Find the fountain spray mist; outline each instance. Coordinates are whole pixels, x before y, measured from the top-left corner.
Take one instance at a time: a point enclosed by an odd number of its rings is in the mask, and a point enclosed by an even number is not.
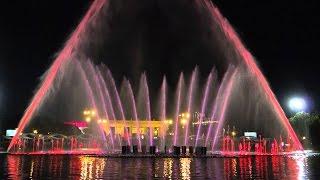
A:
[[[17,140],[18,137],[33,116],[35,112],[39,107],[45,98],[53,83],[56,77],[62,66],[66,65],[66,62],[72,59],[72,55],[76,48],[79,43],[81,35],[84,31],[87,25],[92,19],[95,15],[107,2],[107,0],[95,0],[91,6],[78,26],[72,34],[70,38],[66,43],[65,46],[54,61],[50,68],[46,74],[44,79],[36,93],[31,101],[19,123],[16,134],[11,141],[8,147],[8,152],[10,150]]]
[[[284,126],[289,134],[293,139],[296,150],[304,150],[296,134],[290,124],[284,112],[275,96],[270,87],[267,81],[255,62],[254,58],[251,54],[245,47],[239,38],[237,34],[229,23],[221,14],[219,10],[215,7],[211,1],[202,0],[206,6],[214,19],[219,25],[224,34],[228,41],[232,44],[233,48],[240,57],[243,62],[247,67],[252,75],[257,78],[258,83],[260,84],[270,103],[273,107],[281,122]]]

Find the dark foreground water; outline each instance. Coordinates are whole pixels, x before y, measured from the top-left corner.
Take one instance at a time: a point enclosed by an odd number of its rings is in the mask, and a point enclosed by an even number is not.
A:
[[[256,156],[237,158],[126,158],[110,158],[83,156],[67,155],[43,155],[25,156],[0,154],[0,179],[202,179],[206,178],[209,179],[320,179],[320,156],[316,155],[308,156],[292,156],[288,157],[274,156]]]

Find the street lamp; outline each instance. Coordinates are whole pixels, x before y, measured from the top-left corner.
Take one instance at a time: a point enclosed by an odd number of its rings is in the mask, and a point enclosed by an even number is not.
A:
[[[303,98],[299,97],[294,97],[290,99],[288,103],[288,105],[290,109],[291,110],[295,112],[302,112],[306,110],[306,102]]]
[[[88,110],[84,110],[83,113],[85,121],[89,123],[90,122],[95,118],[97,113],[96,112],[94,109],[90,109]]]

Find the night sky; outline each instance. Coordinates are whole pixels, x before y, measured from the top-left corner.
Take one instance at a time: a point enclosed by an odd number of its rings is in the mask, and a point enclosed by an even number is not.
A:
[[[255,57],[284,109],[289,113],[286,104],[288,97],[295,95],[300,95],[310,99],[310,111],[318,111],[320,99],[320,89],[318,85],[320,74],[318,63],[319,45],[318,46],[320,27],[319,20],[320,14],[317,9],[316,0],[302,1],[265,1],[247,0],[243,1],[227,0],[216,0],[214,2],[240,35],[243,41]],[[0,11],[0,112],[0,129],[12,128],[16,127],[23,112],[32,96],[41,76],[50,65],[56,53],[62,48],[65,41],[81,19],[92,1],[67,0],[41,1],[32,0],[26,1],[6,0],[1,2]],[[176,75],[168,76],[169,81],[176,81]],[[186,69],[191,69],[196,65],[188,62]],[[142,3],[146,0],[132,0],[129,2]],[[152,16],[157,12],[147,11]],[[171,66],[182,62],[172,62]],[[157,19],[153,21],[163,21],[163,19]]]

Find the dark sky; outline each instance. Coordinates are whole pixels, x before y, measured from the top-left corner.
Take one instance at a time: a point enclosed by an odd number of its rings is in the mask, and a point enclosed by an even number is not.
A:
[[[312,111],[318,111],[320,98],[320,89],[318,85],[320,74],[318,63],[318,46],[320,28],[319,19],[320,15],[317,8],[316,0],[302,1],[292,1],[286,0],[278,1],[234,0],[217,0],[213,2],[220,8],[224,16],[228,18],[256,59],[283,107],[285,107],[287,98],[293,95],[301,95],[309,98],[313,101]],[[39,81],[40,77],[50,65],[56,52],[61,48],[64,42],[76,26],[92,1],[64,0],[47,1],[33,0],[26,1],[14,0],[6,0],[1,2],[0,9],[0,109],[0,129],[12,128],[16,127]]]

